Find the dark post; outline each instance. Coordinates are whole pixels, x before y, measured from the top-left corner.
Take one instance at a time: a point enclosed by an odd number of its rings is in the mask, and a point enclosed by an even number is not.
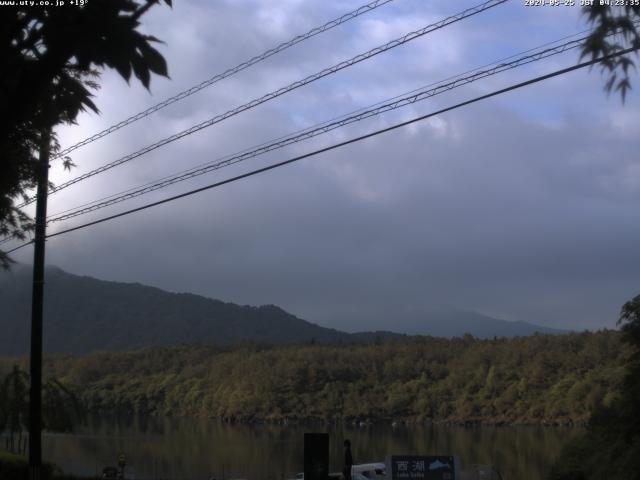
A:
[[[326,433],[304,433],[304,480],[327,480],[329,473],[329,435]]]
[[[31,336],[30,363],[30,390],[29,449],[29,474],[30,480],[40,480],[42,460],[41,434],[42,428],[42,380],[43,318],[44,278],[46,223],[50,143],[50,131],[45,129],[42,134],[40,149],[39,167],[40,171],[37,188],[33,273]]]

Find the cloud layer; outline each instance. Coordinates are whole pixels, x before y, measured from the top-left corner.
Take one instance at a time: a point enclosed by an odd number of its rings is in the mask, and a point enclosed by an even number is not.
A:
[[[450,305],[504,318],[564,328],[613,327],[620,305],[640,290],[638,210],[640,183],[638,94],[632,92],[624,106],[602,93],[603,77],[595,70],[573,73],[225,187],[48,241],[48,261],[74,273],[149,284],[176,291],[189,291],[244,304],[274,303],[311,321],[348,330],[394,327],[394,312],[428,310],[429,305]],[[51,213],[194,166],[586,28],[577,8],[526,8],[519,1],[503,5],[315,83],[51,197]],[[161,48],[170,65],[171,80],[154,79],[151,93],[106,71],[97,100],[102,116],[82,116],[79,126],[59,130],[63,147],[358,5],[354,2],[306,2],[292,1],[212,2],[183,0],[171,11],[157,7],[144,27],[167,42]],[[466,2],[427,2],[399,0],[355,21],[317,37],[73,154],[77,175],[332,64],[474,4]],[[390,114],[242,164],[55,227],[53,231],[189,189],[437,109],[577,61],[575,52],[480,82]],[[70,175],[54,168],[54,181],[63,182]],[[26,251],[16,259],[29,260]]]

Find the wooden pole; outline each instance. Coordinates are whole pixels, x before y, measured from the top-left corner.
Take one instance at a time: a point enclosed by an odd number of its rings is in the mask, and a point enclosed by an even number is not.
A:
[[[41,139],[39,165],[40,170],[38,179],[35,224],[32,301],[31,336],[30,363],[30,391],[29,448],[29,480],[40,480],[41,476],[42,456],[42,444],[41,440],[42,426],[42,371],[44,280],[46,225],[48,182],[50,147],[50,130],[43,130]]]

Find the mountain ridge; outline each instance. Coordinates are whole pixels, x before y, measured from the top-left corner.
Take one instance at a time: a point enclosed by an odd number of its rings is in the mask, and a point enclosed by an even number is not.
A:
[[[369,343],[381,339],[406,336],[405,334],[383,330],[349,333],[321,326],[295,316],[276,305],[253,306],[236,304],[187,292],[176,293],[137,283],[124,283],[71,274],[57,267],[47,267],[45,302],[44,350],[48,352],[81,354],[93,351],[119,351],[151,346],[167,346],[179,344],[201,344],[228,345],[246,342],[277,344],[304,343]],[[29,344],[30,294],[31,271],[25,266],[18,265],[10,272],[0,273],[0,305],[4,305],[0,317],[0,330],[10,334],[0,336],[0,355],[18,355],[26,353]],[[472,325],[459,325],[460,330],[457,335],[447,335],[437,331],[432,336],[461,336],[467,332],[481,337],[527,335],[538,331],[542,333],[564,333],[522,322],[517,323],[481,316],[493,321],[493,331],[484,334]],[[507,333],[501,335],[499,326]]]

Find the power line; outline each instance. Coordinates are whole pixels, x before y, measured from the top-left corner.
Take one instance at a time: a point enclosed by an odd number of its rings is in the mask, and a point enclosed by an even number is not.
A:
[[[295,157],[221,181],[177,195],[170,197],[113,215],[47,235],[47,238],[55,237],[102,223],[189,196],[265,172],[323,153],[376,136],[462,107],[533,84],[605,61],[638,50],[636,46],[618,52],[562,69],[515,84],[428,114],[424,115],[381,129]],[[27,242],[6,253],[11,253],[34,242]]]
[[[4,253],[8,254],[7,255],[12,253],[30,244],[35,243],[33,242],[35,241],[31,240],[18,246]]]
[[[527,54],[558,43],[593,31],[592,29],[586,29],[579,32],[569,35],[564,36],[558,39],[500,59],[449,77],[444,79],[382,101],[377,102],[367,107],[363,107],[349,113],[338,116],[311,126],[271,140],[267,142],[247,148],[232,155],[246,154],[273,143],[278,142],[294,135],[307,132],[311,129],[318,128],[327,124],[364,111],[368,109],[382,105],[386,102],[400,99],[404,96],[420,92],[429,87],[440,85],[449,80],[457,79],[465,75],[502,63],[504,63],[521,55]],[[54,217],[86,207],[90,206],[131,193],[135,193],[144,188],[154,186],[162,182],[176,178],[181,175],[197,171],[203,168],[211,165],[215,162],[207,162],[196,167],[163,177],[159,179],[137,186],[73,207],[63,210],[51,215]],[[15,238],[10,236],[0,240],[0,245],[9,242]],[[633,23],[640,26],[640,21],[637,21]],[[587,37],[582,37],[579,41],[584,41]],[[56,217],[50,221],[58,221]],[[257,156],[264,152],[256,153]],[[566,50],[573,47],[567,47]]]
[[[359,121],[379,115],[432,97],[490,76],[556,55],[579,47],[586,37],[582,37],[551,48],[517,58],[507,63],[495,62],[492,68],[476,71],[472,74],[447,83],[442,83],[433,88],[425,87],[377,104],[371,108],[360,109],[337,120],[324,122],[309,128],[261,145],[252,150],[247,150],[210,163],[181,172],[147,184],[124,191],[94,202],[69,209],[54,215],[47,221],[50,223],[62,221],[107,207],[151,192],[255,157],[314,137]]]
[[[141,156],[149,152],[218,123],[224,120],[317,80],[409,42],[430,33],[504,3],[509,0],[490,0],[470,8],[400,37],[389,42],[311,75],[226,112],[159,141],[77,177],[50,189],[50,193],[54,193],[86,179],[111,169]],[[21,208],[33,202],[36,198],[32,198],[17,207]]]
[[[349,116],[364,112],[369,109],[383,105],[384,103],[400,99],[405,96],[421,92],[427,88],[442,84],[446,82],[503,63],[529,53],[537,51],[543,48],[558,44],[564,41],[592,31],[592,29],[586,29],[581,31],[535,47],[482,65],[458,74],[450,76],[444,79],[404,93],[376,103],[330,119],[257,145],[252,146],[223,158],[227,159],[234,155],[246,154],[293,136],[307,132],[313,129],[321,127],[338,120],[344,119]],[[222,158],[215,161],[208,162],[174,174],[103,197],[51,214],[54,217],[86,207],[94,205],[120,196],[138,191],[146,187],[150,187],[162,182],[176,178],[181,175],[190,173],[223,161]],[[10,240],[10,237],[4,239],[0,244]],[[640,24],[640,20],[635,23]],[[579,40],[584,40],[586,36]]]
[[[376,0],[360,7],[320,26],[314,28],[303,34],[298,35],[287,41],[227,70],[212,77],[149,108],[115,124],[65,149],[55,155],[54,159],[62,157],[79,148],[95,141],[158,111],[199,91],[235,74],[299,43],[349,21],[395,0]]]
[[[309,134],[309,130],[325,126],[329,123],[357,114],[390,101],[397,100],[414,93],[419,93],[432,86],[440,85],[449,80],[458,79],[465,75],[512,60],[521,55],[533,52],[552,45],[556,45],[554,48],[561,48],[565,51],[574,47],[567,44],[558,46],[556,44],[565,40],[577,37],[593,31],[591,28],[569,35],[564,36],[558,39],[500,59],[446,78],[437,82],[433,82],[425,86],[374,104],[328,120],[295,132],[246,149],[218,160],[216,165],[212,162],[208,162],[184,171],[174,174],[113,194],[73,207],[60,211],[52,215],[52,219],[48,223],[62,220],[100,209],[96,208],[85,209],[85,207],[93,207],[98,205],[103,208],[141,195],[164,187],[223,167],[225,165],[216,166],[229,160],[231,156],[237,157],[241,155],[246,158],[252,153],[249,158],[268,152],[263,148],[291,137],[297,134]],[[0,245],[15,239],[15,237],[9,236],[0,241]],[[63,218],[55,218],[70,212],[79,212],[76,214]],[[582,41],[588,37],[583,37],[576,41]],[[534,55],[539,55],[545,52],[538,52]],[[182,179],[183,175],[190,176]],[[640,24],[637,20],[634,24]],[[555,54],[551,52],[548,56]],[[275,150],[274,148],[267,151]]]
[[[466,84],[514,68],[576,48],[585,40],[587,36],[560,45],[560,42],[594,31],[591,29],[590,28],[494,61],[422,87],[333,118],[263,143],[183,171],[88,202],[51,214],[50,222],[61,221],[154,191],[184,180],[195,177],[240,161],[255,157],[284,146],[284,140],[288,146],[291,140],[301,141],[327,132],[330,123],[342,122],[342,125],[332,126],[331,130],[352,122],[364,119],[363,115],[372,116],[394,109],[387,104],[391,102],[408,100],[415,93],[423,96],[414,101],[425,100],[425,90],[436,85],[440,90],[444,87],[452,89],[463,85],[443,85],[450,80],[457,80],[453,84],[464,80]],[[407,105],[403,103],[393,106],[397,108]],[[9,237],[0,242],[1,244],[12,239]],[[467,79],[460,78],[472,73]],[[434,90],[433,95],[442,93]],[[545,50],[540,50],[552,45],[554,46]],[[492,67],[489,71],[480,71]],[[378,108],[382,111],[372,112]],[[67,217],[68,212],[74,212]]]

